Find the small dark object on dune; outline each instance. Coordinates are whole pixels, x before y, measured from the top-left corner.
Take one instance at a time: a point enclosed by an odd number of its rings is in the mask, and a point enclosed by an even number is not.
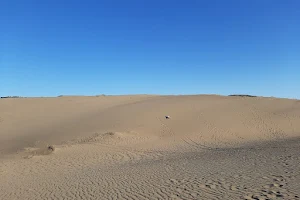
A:
[[[55,150],[54,146],[51,145],[47,147],[48,151],[54,151]]]
[[[165,116],[166,119],[170,119],[170,116]]]
[[[110,135],[111,135],[111,136],[116,134],[113,132],[108,132],[105,134]]]

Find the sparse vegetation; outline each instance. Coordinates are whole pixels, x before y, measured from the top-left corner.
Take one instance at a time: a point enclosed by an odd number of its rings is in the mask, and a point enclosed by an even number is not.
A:
[[[96,97],[105,97],[107,95],[104,94],[100,94],[102,95],[96,95]]]
[[[258,96],[244,94],[231,94],[233,95],[229,95],[227,96],[232,96],[245,97],[256,97]]]
[[[4,97],[0,97],[3,98],[23,98],[20,96],[2,96]]]

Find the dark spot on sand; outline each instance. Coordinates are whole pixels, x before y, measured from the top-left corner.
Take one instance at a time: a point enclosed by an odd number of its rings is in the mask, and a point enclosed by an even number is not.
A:
[[[51,145],[47,147],[48,151],[54,152],[53,151],[55,150],[54,146]]]

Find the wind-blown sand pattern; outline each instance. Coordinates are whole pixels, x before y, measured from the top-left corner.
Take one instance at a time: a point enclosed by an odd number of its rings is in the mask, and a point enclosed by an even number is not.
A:
[[[273,98],[206,95],[184,96],[159,96],[138,95],[134,96],[115,96],[38,98],[0,99],[0,200],[23,199],[300,199],[300,101]],[[170,120],[164,117],[170,115]]]

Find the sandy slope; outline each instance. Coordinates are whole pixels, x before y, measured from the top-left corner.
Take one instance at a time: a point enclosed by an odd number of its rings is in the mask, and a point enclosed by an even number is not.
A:
[[[298,199],[300,194],[300,156],[299,152],[300,142],[300,100],[294,100],[254,97],[256,98],[226,97],[211,95],[185,96],[159,96],[137,95],[132,96],[67,97],[47,98],[0,99],[0,199],[175,199]],[[54,153],[46,148],[52,144],[55,148]],[[171,119],[165,119],[165,115],[170,115]]]

